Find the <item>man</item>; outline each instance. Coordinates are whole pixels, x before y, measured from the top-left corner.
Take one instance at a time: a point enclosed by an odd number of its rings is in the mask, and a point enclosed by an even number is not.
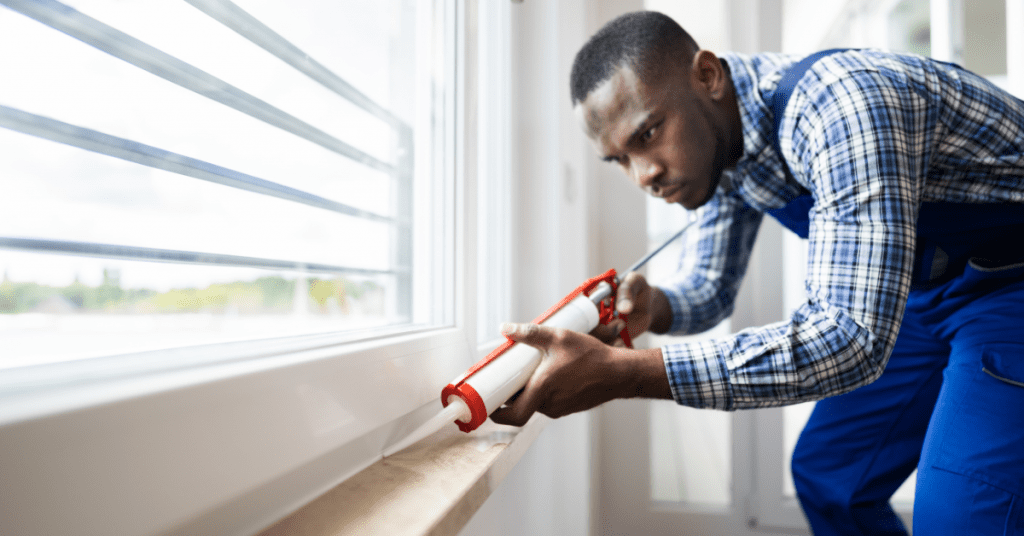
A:
[[[688,241],[679,276],[652,288],[639,274],[629,277],[619,289],[618,309],[629,314],[629,334],[703,332],[729,315],[763,213],[771,213],[808,239],[807,299],[788,320],[718,340],[637,350],[605,345],[615,333],[597,329],[597,337],[530,325],[504,325],[510,338],[542,348],[549,355],[518,398],[491,416],[496,422],[521,425],[537,410],[555,418],[622,397],[672,398],[691,407],[736,410],[820,400],[793,454],[793,471],[799,497],[815,534],[906,534],[887,501],[916,465],[919,470],[914,519],[915,534],[1024,534],[1024,117],[1024,104],[977,76],[949,64],[873,50],[841,51],[816,60],[792,81],[791,96],[776,115],[771,107],[781,79],[801,58],[775,54],[714,56],[669,18],[651,11],[620,16],[596,33],[575,58],[571,83],[576,115],[601,156],[652,195],[694,211],[700,227]]]

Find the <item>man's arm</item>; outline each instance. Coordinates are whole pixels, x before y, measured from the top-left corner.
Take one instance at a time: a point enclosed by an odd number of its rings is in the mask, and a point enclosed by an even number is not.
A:
[[[657,332],[684,335],[700,333],[710,330],[731,315],[737,293],[747,268],[753,246],[763,215],[734,195],[720,189],[707,203],[696,211],[698,225],[683,236],[683,247],[675,274],[658,281],[656,287],[666,300],[658,307],[666,307],[672,312],[661,317],[670,320],[670,326],[657,326]]]
[[[633,338],[647,331],[659,334],[663,334],[668,332],[672,325],[673,312],[668,300],[663,291],[657,287],[651,286],[641,274],[634,272],[627,275],[620,285],[618,290],[616,304],[618,312],[629,315],[629,333]]]
[[[759,328],[743,330],[730,337],[662,348],[676,401],[693,407],[731,410],[787,405],[841,394],[873,381],[883,372],[897,335],[909,292],[914,255],[916,217],[925,167],[930,128],[924,118],[930,117],[927,100],[888,79],[879,69],[859,69],[806,93],[795,92],[786,113],[796,119],[794,134],[782,132],[782,150],[796,154],[790,162],[797,179],[807,181],[815,200],[811,215],[805,301],[787,320]]]
[[[507,424],[523,424],[536,411],[555,417],[589,409],[612,399],[637,397],[671,399],[673,395],[662,348],[644,349],[626,349],[615,339],[623,325],[620,321],[606,326],[599,326],[588,335],[526,324],[509,325],[506,331],[510,338],[539,348],[546,356],[519,397],[492,414],[492,421]],[[627,274],[617,292],[617,310],[628,315],[630,336],[636,337],[645,332],[666,333],[675,329],[684,332],[713,326],[731,311],[732,300],[744,271],[762,214],[742,205],[741,200],[717,198],[698,211],[700,226],[686,235],[680,268],[683,273],[670,286],[678,294],[671,298],[661,288],[650,285],[639,273]],[[683,315],[683,322],[675,317]]]

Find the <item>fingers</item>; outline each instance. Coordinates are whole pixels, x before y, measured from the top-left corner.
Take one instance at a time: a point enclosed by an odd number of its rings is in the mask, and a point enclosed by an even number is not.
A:
[[[543,385],[547,377],[547,367],[543,362],[530,378],[523,389],[500,408],[491,413],[491,420],[499,424],[522,426],[539,410],[546,391]],[[554,346],[564,345],[566,336],[573,336],[573,332],[560,328],[554,328],[528,323],[519,324],[511,323],[506,323],[501,326],[501,333],[514,341],[530,345],[546,353]]]
[[[490,417],[495,423],[516,426],[524,426],[536,411],[539,403],[539,392],[536,372],[527,383],[525,387],[514,395],[501,407],[491,413]],[[557,335],[558,329],[527,323],[504,323],[500,329],[501,333],[513,341],[524,343],[546,352]]]
[[[499,424],[523,426],[538,412],[553,418],[587,410],[615,397],[623,377],[621,364],[610,346],[595,337],[561,328],[549,328],[527,324],[506,324],[501,328],[512,340],[529,344],[541,349],[546,355],[528,380],[521,393],[490,414],[491,420]],[[610,336],[625,328],[620,320],[617,324],[604,326],[604,333]]]
[[[598,324],[589,334],[606,344],[613,344],[618,339],[620,331],[625,328],[625,322],[621,320],[615,320],[608,324]]]
[[[620,284],[618,288],[616,303],[616,307],[619,313],[628,314],[634,311],[635,301],[641,292],[647,288],[647,283],[645,278],[640,274],[636,272],[630,272]]]
[[[503,323],[500,329],[502,334],[514,341],[524,343],[542,350],[547,350],[556,336],[558,329],[529,323]]]
[[[491,420],[498,424],[515,426],[520,427],[524,426],[532,416],[534,412],[532,411],[527,412],[522,405],[518,405],[514,404],[504,406],[494,411],[490,416]]]
[[[503,406],[491,413],[490,417],[493,422],[500,424],[516,426],[520,427],[525,425],[536,411],[537,398],[536,394],[537,390],[531,381],[521,390],[514,395]]]

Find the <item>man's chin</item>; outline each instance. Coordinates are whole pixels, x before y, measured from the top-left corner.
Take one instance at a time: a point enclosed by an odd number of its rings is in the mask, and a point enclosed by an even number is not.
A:
[[[721,180],[721,173],[716,178],[711,181],[710,182],[704,196],[702,200],[693,207],[686,207],[691,210],[692,210],[704,205],[711,200],[717,190]]]
[[[687,195],[687,189],[684,185],[680,185],[675,189],[670,192],[666,195],[662,197],[662,200],[669,204],[683,204],[685,199]]]
[[[713,196],[713,190],[710,194],[698,199],[692,197],[688,198],[681,196],[679,196],[678,200],[673,200],[667,197],[666,202],[677,204],[688,210],[694,210],[706,204]]]
[[[719,181],[715,179],[706,192],[698,192],[690,185],[683,184],[662,198],[667,204],[678,204],[689,210],[693,210],[707,203],[713,196]],[[696,197],[701,194],[701,197]]]

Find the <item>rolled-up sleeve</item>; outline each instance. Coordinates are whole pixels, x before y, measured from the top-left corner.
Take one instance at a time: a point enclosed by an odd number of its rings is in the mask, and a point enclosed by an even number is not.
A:
[[[746,205],[739,199],[719,189],[709,202],[698,209],[696,214],[698,225],[694,231],[687,233],[675,277],[657,284],[667,298],[672,309],[673,319],[670,330],[671,334],[691,334],[704,332],[714,327],[732,313],[734,301],[747,266],[762,214]]]

